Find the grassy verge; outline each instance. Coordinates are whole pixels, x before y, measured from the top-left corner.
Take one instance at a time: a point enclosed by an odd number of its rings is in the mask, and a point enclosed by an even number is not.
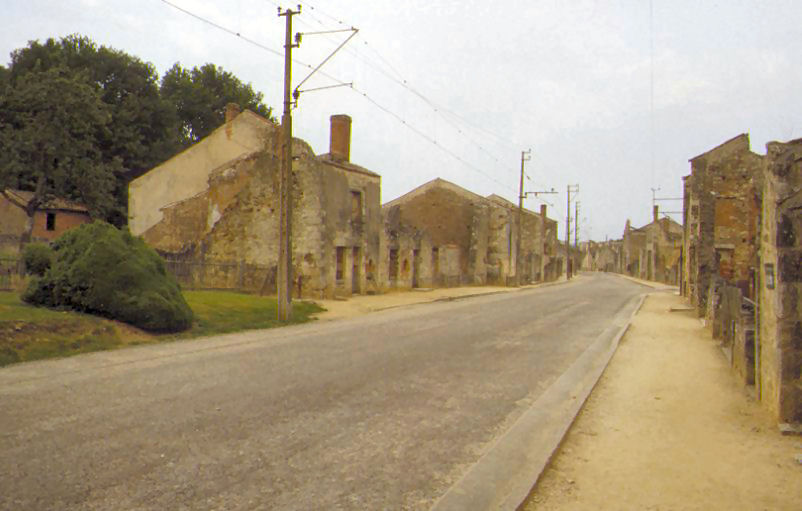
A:
[[[184,296],[191,308],[195,314],[195,320],[191,330],[178,335],[183,338],[219,334],[251,329],[273,328],[282,325],[277,319],[277,302],[275,297],[266,297],[223,291],[184,291]],[[291,324],[307,322],[311,319],[311,315],[325,310],[319,306],[310,302],[293,301],[293,318]]]
[[[148,344],[252,329],[271,328],[282,325],[276,320],[277,308],[276,299],[222,291],[184,291],[185,298],[195,314],[195,320],[191,329],[183,333],[160,335],[145,332],[125,324],[85,314],[34,307],[21,302],[17,293],[0,292],[0,366],[20,362],[47,358],[68,356],[87,352],[112,349],[128,345]],[[324,310],[317,305],[305,302],[294,302],[292,323],[302,323],[310,320],[312,314]]]

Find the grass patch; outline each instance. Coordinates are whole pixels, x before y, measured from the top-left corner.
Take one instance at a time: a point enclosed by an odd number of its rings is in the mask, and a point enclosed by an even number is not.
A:
[[[251,329],[271,328],[283,325],[277,319],[277,301],[275,297],[267,297],[224,291],[183,291],[184,297],[195,315],[195,321],[190,331],[177,336],[183,338],[219,334]],[[314,303],[298,301],[293,301],[293,318],[289,324],[303,323],[309,321],[314,313],[323,312],[323,308]]]
[[[184,296],[194,313],[195,320],[191,329],[179,334],[154,335],[125,324],[90,315],[31,306],[22,302],[18,293],[0,291],[0,366],[25,361],[67,356],[94,351],[113,349],[125,346],[146,344],[254,329],[271,328],[283,325],[277,319],[277,304],[275,298],[220,291],[183,291]],[[325,310],[314,303],[293,301],[293,324],[306,322],[312,319],[311,315]]]

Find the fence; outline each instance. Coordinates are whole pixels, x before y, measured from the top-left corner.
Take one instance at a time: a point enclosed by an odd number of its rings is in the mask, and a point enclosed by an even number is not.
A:
[[[745,296],[740,288],[724,282],[714,277],[714,283],[711,287],[710,298],[710,306],[712,310],[712,324],[713,336],[722,341],[722,346],[736,372],[746,384],[754,384],[756,352],[756,330],[755,321],[757,305]]]
[[[0,290],[6,291],[19,290],[24,287],[25,279],[24,266],[22,260],[14,257],[0,257]]]
[[[168,272],[172,274],[184,289],[224,289],[271,294],[275,293],[277,268],[273,266],[269,266],[245,263],[244,261],[219,261],[215,262],[191,260],[165,259],[165,265]]]

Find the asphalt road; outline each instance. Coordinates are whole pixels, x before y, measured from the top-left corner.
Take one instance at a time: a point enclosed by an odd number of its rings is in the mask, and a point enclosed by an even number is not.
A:
[[[346,320],[85,355],[62,360],[23,364],[0,370],[0,509],[428,509],[608,326],[614,315],[645,288],[614,276],[588,275],[575,282],[529,290],[396,309]]]

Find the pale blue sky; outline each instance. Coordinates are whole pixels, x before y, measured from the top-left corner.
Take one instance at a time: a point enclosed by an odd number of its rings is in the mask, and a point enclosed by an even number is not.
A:
[[[637,226],[651,221],[651,188],[660,188],[658,196],[681,197],[681,177],[689,172],[688,159],[742,132],[750,133],[753,150],[763,154],[766,141],[802,138],[802,38],[800,32],[802,2],[787,0],[748,1],[618,0],[512,0],[502,3],[471,0],[313,0],[296,20],[295,30],[304,32],[351,25],[360,29],[359,35],[323,69],[333,76],[350,83],[438,144],[431,143],[352,89],[345,88],[304,94],[294,115],[295,135],[308,141],[317,153],[328,152],[328,117],[343,112],[353,116],[352,161],[382,174],[384,202],[439,176],[483,195],[496,193],[516,202],[521,150],[532,148],[533,158],[527,165],[527,190],[557,188],[559,196],[547,196],[550,218],[565,221],[565,184],[580,184],[581,239],[620,238],[627,217]],[[30,40],[79,33],[153,63],[161,74],[177,60],[187,67],[213,61],[264,93],[267,103],[281,113],[283,59],[185,15],[159,0],[77,0],[71,1],[11,0],[0,23],[0,62],[8,63],[8,54]],[[282,51],[284,24],[271,0],[170,0],[277,51]],[[306,36],[295,57],[315,65],[343,36]],[[390,80],[387,75],[404,79],[422,97]],[[295,84],[306,74],[301,66],[294,67]],[[317,76],[308,87],[332,83]],[[682,203],[663,203],[664,209],[679,210]],[[531,197],[525,205],[536,211],[540,203]],[[456,154],[471,166],[451,157]]]

